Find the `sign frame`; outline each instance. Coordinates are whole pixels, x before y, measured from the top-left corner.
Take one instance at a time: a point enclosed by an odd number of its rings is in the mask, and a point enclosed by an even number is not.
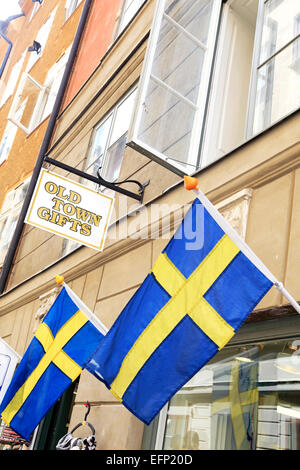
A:
[[[34,190],[32,198],[25,217],[25,223],[59,236],[66,239],[71,240],[98,251],[103,251],[105,241],[114,203],[114,196],[103,194],[82,184],[48,170],[49,169],[42,168]],[[54,226],[52,229],[49,224],[43,223],[42,217],[39,224],[35,219],[37,218],[36,213],[35,213],[38,201],[42,191],[42,185],[45,181],[47,176],[52,177],[54,186],[59,181],[63,184],[70,186],[65,190],[74,192],[77,190],[87,194],[90,193],[105,202],[106,206],[104,219],[101,225],[100,239],[95,243],[90,243],[81,237],[77,237],[74,235],[70,235],[64,230],[60,230],[57,224],[54,222]],[[43,209],[51,211],[53,209],[50,206]],[[91,212],[95,217],[100,217],[102,220],[102,216],[96,216],[95,213]],[[64,198],[60,201],[63,203],[66,199]],[[68,218],[68,215],[64,212],[65,216],[63,216]],[[83,210],[89,212],[89,210],[84,208]],[[60,215],[64,215],[60,212],[56,212]],[[55,192],[48,193],[55,195]],[[68,206],[72,205],[70,202]],[[68,189],[73,188],[72,190]]]

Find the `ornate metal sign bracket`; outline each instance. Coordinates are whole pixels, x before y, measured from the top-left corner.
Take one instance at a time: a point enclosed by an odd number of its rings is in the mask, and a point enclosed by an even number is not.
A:
[[[77,169],[57,160],[45,156],[44,162],[48,163],[63,169],[69,172],[93,182],[100,186],[104,186],[117,192],[132,198],[142,203],[144,194],[145,188],[150,182],[149,180],[143,184],[135,180],[125,180],[120,182],[116,182],[112,183],[105,180],[99,175],[99,170],[97,178],[94,176]],[[139,187],[138,194],[132,192],[118,186],[129,183],[135,184]]]

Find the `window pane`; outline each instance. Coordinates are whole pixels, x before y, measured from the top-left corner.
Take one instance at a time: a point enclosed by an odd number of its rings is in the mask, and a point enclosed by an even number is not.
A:
[[[300,47],[300,38],[258,70],[258,76],[255,113],[253,129],[253,133],[256,134],[268,126],[282,118],[293,110],[298,108],[300,104],[300,94],[299,79],[300,75],[298,51]]]
[[[17,103],[22,103],[17,109],[13,117],[15,121],[19,123],[23,126],[30,132],[31,130],[32,120],[34,116],[34,112],[39,101],[41,90],[34,82],[27,78],[22,89],[16,91],[21,91],[18,95],[19,102]]]
[[[166,423],[163,449],[236,450],[298,450],[300,446],[300,374],[300,357],[298,353],[300,340],[286,342],[282,341],[249,346],[244,348],[229,348],[220,352],[213,361],[192,378],[170,401]]]
[[[202,42],[203,44],[207,44],[209,24],[213,1],[209,0],[203,0],[196,2],[193,0],[186,0],[182,2],[177,2],[173,0],[168,0],[166,4],[166,14],[182,26],[186,30]]]
[[[195,110],[189,105],[174,94],[163,87],[158,85],[151,79],[149,85],[147,94],[144,105],[144,112],[140,126],[138,138],[151,147],[155,141],[155,148],[162,154],[181,162],[188,162],[188,157],[190,140],[195,116]]]
[[[141,89],[138,96],[138,106],[134,115],[135,119],[130,129],[128,144],[156,160],[161,159],[173,168],[177,168],[186,173],[194,172],[199,166],[199,156],[205,116],[219,21],[221,1],[217,0],[165,0],[157,3],[156,13],[152,27],[140,84]]]
[[[102,158],[107,145],[108,138],[111,124],[112,120],[112,113],[108,118],[95,129],[91,150],[90,150],[87,163],[88,170],[97,161],[96,167],[93,169],[93,175],[97,169],[102,165]]]
[[[127,134],[125,134],[108,149],[105,160],[107,163],[106,167],[103,172],[102,175],[104,179],[110,182],[116,181],[118,178],[125,149],[126,142],[126,138]]]
[[[123,135],[128,130],[132,111],[135,100],[136,94],[136,90],[134,90],[118,107],[116,111],[115,121],[114,121],[112,133],[110,140],[110,146]]]
[[[7,193],[0,213],[0,264],[2,264],[6,254],[7,250],[15,229],[18,219],[19,213],[21,209],[23,201],[25,197],[30,180],[30,178],[24,181],[24,182],[14,189]]]
[[[295,19],[300,11],[300,0],[269,0],[265,6],[264,23],[262,39],[262,45],[260,63],[264,62],[269,57],[284,46],[295,37]]]
[[[25,57],[26,52],[24,52],[19,60],[14,66],[10,75],[8,78],[4,92],[0,102],[0,106],[2,106],[13,93],[19,77],[23,64]]]
[[[16,214],[14,217],[8,219],[7,224],[6,222],[5,228],[1,237],[1,249],[4,253],[6,251],[13,235],[17,222],[18,218]]]
[[[152,74],[177,91],[182,95],[186,97],[195,103],[197,102],[205,52],[204,50],[182,32],[163,19],[153,64]]]
[[[5,161],[8,157],[10,151],[13,144],[17,129],[17,127],[13,124],[9,122],[6,127],[2,140],[0,144],[0,164]]]
[[[55,8],[49,17],[40,29],[35,38],[35,40],[41,44],[41,51],[38,55],[36,52],[30,52],[30,54],[28,62],[26,67],[26,71],[28,71],[32,68],[35,63],[41,56],[42,55],[48,39],[54,18],[57,8]]]

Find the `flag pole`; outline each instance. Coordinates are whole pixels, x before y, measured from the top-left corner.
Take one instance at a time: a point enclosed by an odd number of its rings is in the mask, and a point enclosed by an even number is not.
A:
[[[100,332],[105,335],[108,331],[108,329],[100,320],[75,293],[65,282],[63,276],[57,275],[56,276],[56,281],[58,285],[62,285],[66,290],[70,297],[82,312],[86,314],[89,319]]]
[[[300,306],[298,303],[286,289],[283,285],[269,270],[251,249],[240,235],[232,227],[229,223],[201,191],[198,186],[198,181],[195,177],[185,176],[184,179],[185,188],[188,190],[193,190],[200,201],[205,208],[207,210],[220,226],[224,232],[228,234],[232,240],[251,261],[274,285],[280,293],[284,296],[297,312],[300,315]]]

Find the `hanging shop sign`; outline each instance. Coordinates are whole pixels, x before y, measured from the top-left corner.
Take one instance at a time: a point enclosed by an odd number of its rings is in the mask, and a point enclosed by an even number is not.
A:
[[[105,238],[114,203],[114,198],[108,195],[97,192],[81,184],[51,172],[44,169],[40,173],[26,217],[25,222],[34,226],[95,249],[101,251],[103,250]]]

